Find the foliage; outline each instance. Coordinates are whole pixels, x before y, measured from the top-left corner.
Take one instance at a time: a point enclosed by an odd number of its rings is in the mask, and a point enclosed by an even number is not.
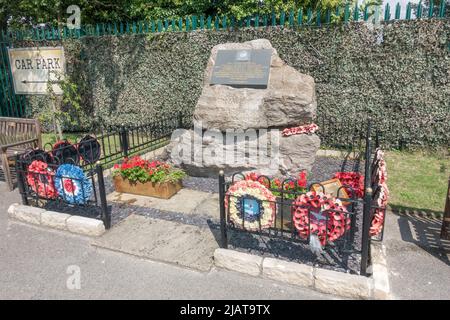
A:
[[[401,152],[395,151],[387,152],[385,157],[387,164],[388,178],[389,176],[388,185],[390,192],[390,200],[389,204],[392,209],[405,213],[433,213],[437,215],[442,215],[445,204],[445,200],[450,173],[449,150],[440,150],[442,151],[432,153],[423,151],[417,152]]]
[[[12,1],[0,0],[1,5],[0,14],[4,27],[7,19],[11,27],[20,27],[25,25],[34,26],[41,24],[51,26],[64,25],[65,21],[69,16],[66,10],[68,6],[75,4],[81,8],[81,22],[85,25],[115,21],[139,21],[147,19],[169,19],[193,15],[227,15],[240,19],[257,14],[270,14],[274,12],[287,12],[291,10],[297,11],[301,8],[311,8],[314,14],[319,9],[334,8],[349,3],[352,11],[355,2],[346,0],[212,0],[106,0],[98,1],[80,0],[76,1],[70,0],[22,0]],[[380,0],[369,0],[371,4],[380,3]]]
[[[59,73],[50,71],[50,75],[54,75],[53,80],[48,81],[47,86],[48,99],[50,103],[39,113],[39,120],[45,124],[46,123],[53,122],[53,130],[55,134],[58,134],[59,138],[62,139],[62,124],[75,126],[78,122],[78,116],[81,111],[81,98],[77,84],[72,82],[69,77],[63,77],[63,75]],[[61,88],[62,92],[61,98],[54,90],[54,85],[56,84]]]
[[[317,121],[322,139],[330,138],[347,145],[351,131],[370,115],[381,132],[384,147],[414,146],[418,147],[448,145],[450,140],[450,65],[448,57],[448,36],[450,32],[450,20],[420,20],[383,23],[378,28],[362,23],[356,23],[318,28],[312,27],[292,28],[246,28],[233,31],[164,32],[155,34],[150,38],[146,35],[134,35],[91,37],[64,40],[66,61],[73,66],[68,72],[80,87],[83,111],[87,115],[80,123],[85,126],[93,125],[94,119],[101,119],[103,125],[133,125],[149,122],[159,117],[181,111],[187,114],[192,114],[202,89],[204,72],[212,47],[217,44],[229,42],[242,42],[260,38],[268,39],[286,63],[301,72],[313,76],[315,80],[318,106],[317,112],[318,118],[347,124],[341,132],[325,131],[321,122]],[[40,113],[43,97],[29,96],[30,116]],[[15,41],[15,47],[38,45],[33,41]],[[59,42],[45,41],[39,45],[55,45]]]
[[[119,175],[133,183],[139,182],[143,183],[150,182],[157,183],[172,182],[176,182],[187,176],[183,170],[175,168],[166,163],[158,161],[150,161],[142,159],[140,156],[135,156],[131,158],[125,158],[121,164],[115,164],[113,174],[115,175]]]

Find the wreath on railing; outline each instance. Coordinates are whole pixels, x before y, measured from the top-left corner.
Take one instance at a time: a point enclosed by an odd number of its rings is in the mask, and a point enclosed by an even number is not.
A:
[[[358,172],[336,172],[333,177],[339,179],[339,180],[344,187],[347,193],[353,197],[354,196],[358,198],[363,198],[364,194],[364,176],[362,175]]]
[[[370,230],[369,232],[370,236],[375,236],[379,234],[382,230],[384,224],[386,205],[387,207],[389,196],[389,190],[387,186],[387,172],[386,163],[384,159],[384,153],[381,149],[377,149],[375,153],[375,159],[378,163],[377,171],[375,173],[376,184],[377,182],[380,190],[377,190],[377,194],[375,202],[376,206],[373,218],[372,218]]]
[[[57,169],[55,177],[55,185],[59,195],[62,198],[66,201],[72,204],[83,204],[87,203],[91,196],[92,192],[92,183],[85,175],[83,171],[80,167],[70,164],[63,164]]]
[[[316,132],[319,128],[315,123],[311,123],[311,124],[294,127],[284,129],[282,132],[282,136],[286,137],[289,136],[299,134],[311,134]]]
[[[305,194],[300,195],[292,204],[293,221],[294,225],[297,230],[300,237],[306,240],[312,234],[316,234],[322,246],[326,245],[327,242],[333,242],[343,236],[346,230],[350,229],[350,220],[347,216],[348,211],[339,199],[326,195],[321,192],[310,191]]]
[[[26,177],[27,183],[32,190],[38,195],[43,198],[49,199],[53,199],[57,197],[57,192],[55,188],[54,181],[55,172],[50,168],[49,168],[47,163],[39,160],[35,160],[27,167],[27,173]]]
[[[56,164],[62,164],[67,163],[76,164],[80,164],[80,155],[77,149],[77,146],[72,144],[67,140],[58,140],[52,147],[51,154]]]
[[[225,199],[225,207],[229,209],[229,216],[231,221],[236,225],[248,230],[258,230],[271,227],[275,218],[276,206],[276,198],[269,189],[259,182],[250,180],[241,180],[234,183],[227,191]]]
[[[81,157],[85,163],[92,164],[98,161],[101,155],[101,146],[97,139],[93,136],[89,135],[86,135],[79,141],[78,146],[78,151]]]

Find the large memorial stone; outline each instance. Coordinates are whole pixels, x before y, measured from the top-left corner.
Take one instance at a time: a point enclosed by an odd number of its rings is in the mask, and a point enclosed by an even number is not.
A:
[[[182,167],[194,176],[216,176],[219,169],[228,173],[242,171],[253,171],[272,176],[293,176],[304,170],[310,171],[314,162],[316,153],[320,145],[320,138],[315,134],[302,134],[286,137],[282,136],[282,129],[311,123],[315,116],[316,106],[315,84],[312,77],[299,72],[282,61],[269,41],[266,38],[242,43],[228,43],[215,46],[212,50],[205,72],[203,89],[194,112],[194,130],[178,131],[167,148],[165,154],[166,160]]]
[[[242,43],[229,43],[216,45],[212,50],[204,75],[204,83],[202,93],[197,103],[194,114],[194,121],[201,122],[204,127],[222,130],[235,129],[281,127],[294,126],[310,122],[315,115],[316,107],[315,83],[312,77],[299,72],[282,61],[269,41],[264,38]],[[239,60],[239,52],[250,52],[246,61]],[[264,81],[268,75],[267,88],[264,89]],[[270,59],[266,59],[268,52],[271,52]],[[266,69],[270,70],[267,75]]]

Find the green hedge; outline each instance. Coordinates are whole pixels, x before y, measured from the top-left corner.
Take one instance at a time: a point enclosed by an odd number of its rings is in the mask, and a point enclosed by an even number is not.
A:
[[[363,23],[291,29],[277,27],[223,31],[170,32],[157,34],[87,37],[63,40],[70,74],[81,87],[85,112],[82,123],[89,128],[104,125],[144,123],[159,116],[181,111],[191,114],[201,93],[203,73],[212,47],[217,44],[228,42],[241,42],[261,38],[268,39],[287,63],[300,71],[314,77],[317,85],[318,117],[352,123],[370,115],[383,133],[384,142],[393,147],[403,144],[409,146],[448,146],[450,139],[450,75],[449,40],[450,28],[449,19],[431,19],[385,23],[377,27]],[[34,115],[46,105],[45,98],[41,96],[29,97],[30,112]],[[23,41],[15,44],[19,46],[38,45]],[[53,41],[39,42],[39,45],[58,45]]]

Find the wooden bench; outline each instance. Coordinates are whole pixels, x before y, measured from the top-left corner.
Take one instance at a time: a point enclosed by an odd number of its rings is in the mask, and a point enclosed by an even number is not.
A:
[[[39,120],[31,119],[0,117],[0,165],[2,170],[2,174],[4,179],[8,185],[10,190],[13,190],[14,185],[13,182],[13,176],[10,168],[14,165],[14,157],[16,152],[21,153],[30,148],[42,148],[41,131]]]

